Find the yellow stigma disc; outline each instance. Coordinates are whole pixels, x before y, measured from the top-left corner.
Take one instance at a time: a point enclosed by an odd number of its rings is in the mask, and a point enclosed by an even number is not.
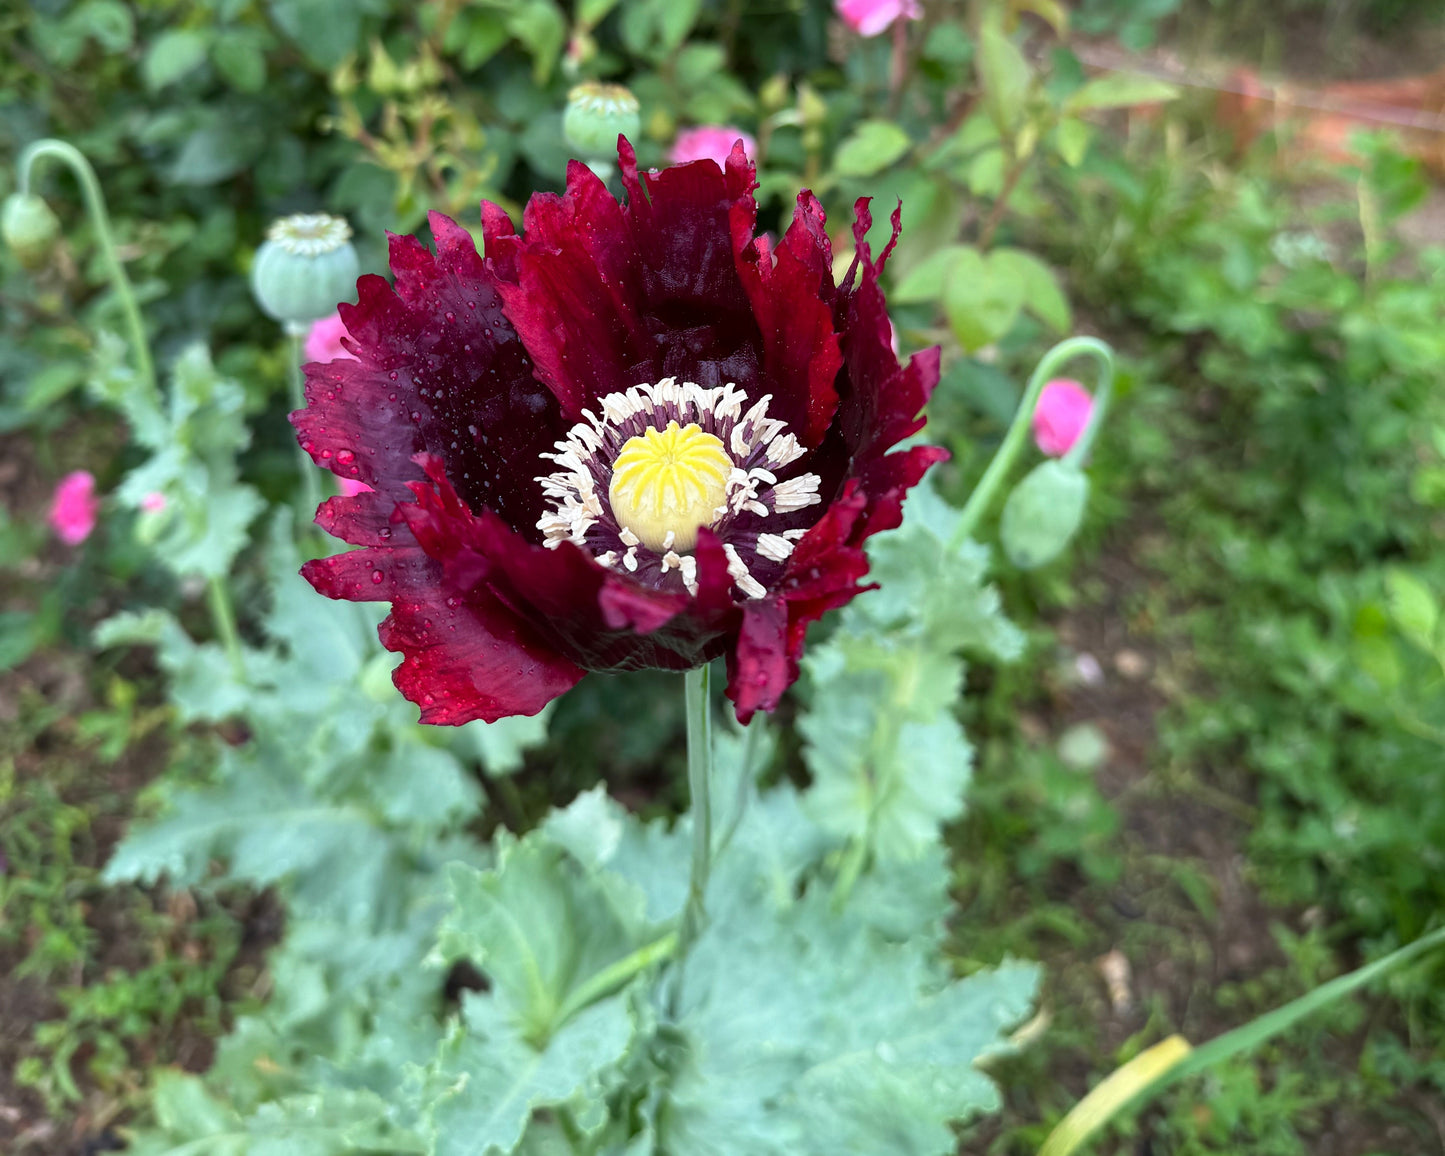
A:
[[[620,525],[633,533],[645,545],[656,550],[688,551],[695,546],[699,527],[713,522],[717,509],[725,504],[727,480],[734,465],[721,440],[693,423],[683,427],[670,420],[666,430],[650,429],[626,441],[616,459],[608,492],[612,510]]]

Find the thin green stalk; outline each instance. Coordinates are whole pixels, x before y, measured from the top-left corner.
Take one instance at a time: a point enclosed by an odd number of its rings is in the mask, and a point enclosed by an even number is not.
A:
[[[762,737],[767,725],[767,716],[759,713],[751,720],[746,729],[741,767],[739,773],[732,814],[723,833],[717,841],[715,853],[720,855],[728,845],[745,817],[754,778],[757,772],[756,762],[762,743]]]
[[[1090,356],[1098,362],[1100,378],[1094,394],[1095,402],[1088,425],[1064,459],[1071,464],[1080,464],[1091,447],[1111,396],[1114,368],[1113,352],[1107,344],[1093,337],[1073,337],[1061,342],[1048,351],[1040,361],[1029,381],[1022,400],[1003,441],[963,509],[950,546],[955,551],[975,530],[1009,475],[1026,442],[1034,411],[1043,388],[1064,363],[1078,356]]]
[[[18,164],[19,193],[29,194],[33,166],[41,158],[52,157],[66,164],[76,176],[94,227],[107,275],[120,303],[130,335],[130,341],[140,378],[153,393],[158,389],[157,381],[141,314],[133,289],[115,247],[112,228],[101,187],[93,169],[84,155],[72,145],[56,139],[44,139],[31,143],[21,154]]]
[[[304,503],[302,526],[308,525],[315,516],[321,501],[319,470],[305,450],[296,441],[296,449],[302,486],[302,499]],[[288,380],[292,412],[306,407],[302,366],[304,355],[302,333],[291,331],[289,335]]]
[[[558,1010],[555,1021],[558,1025],[566,1023],[570,1017],[587,1006],[619,989],[635,976],[655,964],[672,956],[678,947],[679,937],[676,932],[670,932],[644,945],[591,977],[572,992]]]
[[[688,894],[679,929],[676,956],[679,978],[673,997],[675,1005],[680,987],[680,970],[705,921],[705,897],[711,866],[711,803],[712,751],[710,697],[710,668],[705,665],[685,673],[685,703],[687,726],[687,766],[692,819],[693,851]]]
[[[1254,1049],[1297,1022],[1433,948],[1445,945],[1445,927],[1430,933],[1380,959],[1319,986],[1298,998],[1194,1049],[1180,1036],[1173,1036],[1136,1057],[1103,1081],[1066,1115],[1039,1150],[1039,1156],[1070,1156],[1103,1126],[1135,1110],[1172,1085],[1233,1056]]]
[[[245,669],[240,640],[229,592],[222,576],[212,576],[208,583],[208,599],[214,628],[223,645],[231,665],[234,676],[239,681],[245,681]]]

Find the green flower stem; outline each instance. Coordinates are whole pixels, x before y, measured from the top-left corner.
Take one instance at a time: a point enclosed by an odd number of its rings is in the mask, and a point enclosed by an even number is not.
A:
[[[670,932],[646,944],[592,976],[572,992],[558,1010],[555,1021],[558,1025],[566,1023],[570,1017],[600,999],[623,987],[628,981],[651,966],[672,956],[678,947],[679,937],[676,932]]]
[[[240,640],[229,591],[222,576],[211,576],[208,582],[208,599],[214,628],[228,656],[235,678],[239,681],[245,681],[245,670]]]
[[[705,896],[711,866],[711,799],[712,755],[710,697],[710,667],[705,665],[685,673],[685,701],[687,725],[687,765],[692,818],[693,852],[688,895],[679,930],[676,957],[679,969],[685,961],[689,949],[700,933],[705,919]],[[674,1003],[680,986],[674,988]]]
[[[1043,388],[1064,363],[1078,356],[1090,356],[1098,362],[1100,376],[1089,423],[1064,460],[1072,465],[1079,465],[1090,449],[1110,400],[1114,373],[1114,354],[1106,343],[1091,337],[1074,337],[1058,343],[1044,355],[1030,379],[1020,405],[999,449],[967,501],[950,544],[950,549],[957,550],[967,538],[974,535],[979,523],[1007,478],[1026,442],[1034,411]]]
[[[75,173],[96,233],[107,275],[120,303],[130,335],[130,341],[140,377],[152,394],[159,390],[141,314],[133,288],[121,262],[114,243],[112,229],[101,187],[92,166],[80,151],[66,142],[54,139],[42,139],[31,144],[21,153],[18,163],[19,193],[29,194],[32,169],[38,160],[49,157],[63,162]]]
[[[319,469],[297,440],[296,445],[302,489],[302,500],[305,507],[302,511],[302,526],[309,526],[321,501]],[[304,357],[303,332],[288,326],[289,343],[288,362],[288,379],[291,411],[305,409],[304,382],[302,367]]]

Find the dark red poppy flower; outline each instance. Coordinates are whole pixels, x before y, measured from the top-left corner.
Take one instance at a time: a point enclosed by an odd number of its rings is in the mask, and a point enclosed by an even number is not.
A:
[[[921,410],[939,376],[937,348],[898,365],[878,277],[894,241],[875,262],[864,238],[871,221],[865,199],[856,205],[856,260],[837,286],[822,208],[810,193],[801,193],[791,226],[775,248],[755,232],[754,168],[738,146],[721,169],[711,159],[639,174],[631,146],[619,141],[625,207],[585,165],[571,164],[564,194],[536,194],[526,207],[521,236],[498,206],[482,204],[483,258],[466,229],[432,213],[436,255],[413,237],[390,238],[394,289],[379,275],[360,278],[358,304],[340,306],[352,358],[307,366],[307,408],[291,415],[303,448],[340,478],[368,483],[373,491],[326,501],[316,519],[326,531],[363,548],[308,563],[303,572],[319,592],[334,598],[390,601],[393,611],[379,629],[384,646],[405,655],[394,680],[430,724],[534,713],[590,670],[689,669],[726,653],[731,697],[741,720],[773,707],[795,678],[807,624],[866,589],[865,538],[900,523],[903,495],[944,452],[927,445],[887,452],[922,426]]]

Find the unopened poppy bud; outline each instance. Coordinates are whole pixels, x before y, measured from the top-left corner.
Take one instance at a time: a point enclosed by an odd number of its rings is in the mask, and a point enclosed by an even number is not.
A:
[[[1089,490],[1088,478],[1078,468],[1062,460],[1049,460],[1036,466],[1010,494],[1001,515],[1000,536],[1005,552],[1012,564],[1021,569],[1035,569],[1054,559],[1069,543],[1081,524]]]
[[[565,142],[584,159],[606,159],[615,153],[619,135],[632,139],[640,133],[640,105],[631,91],[621,85],[587,82],[571,88],[563,121]]]
[[[138,514],[135,525],[135,535],[138,541],[147,546],[154,545],[164,530],[172,523],[174,512],[165,495],[159,492],[149,492],[140,501]]]
[[[312,323],[335,312],[338,302],[352,298],[359,269],[358,257],[350,241],[351,229],[345,220],[326,214],[297,214],[275,221],[268,231],[267,239],[257,251],[251,273],[251,286],[257,302],[268,315],[301,333]]]
[[[27,193],[14,193],[7,197],[0,213],[0,234],[26,268],[37,268],[47,261],[60,230],[60,223],[48,204],[41,197]]]
[[[1057,379],[1048,382],[1042,391],[1032,417],[1032,428],[1036,443],[1042,452],[1052,457],[1061,457],[1069,451],[1087,427],[1093,408],[1093,398],[1079,382],[1069,379]]]

